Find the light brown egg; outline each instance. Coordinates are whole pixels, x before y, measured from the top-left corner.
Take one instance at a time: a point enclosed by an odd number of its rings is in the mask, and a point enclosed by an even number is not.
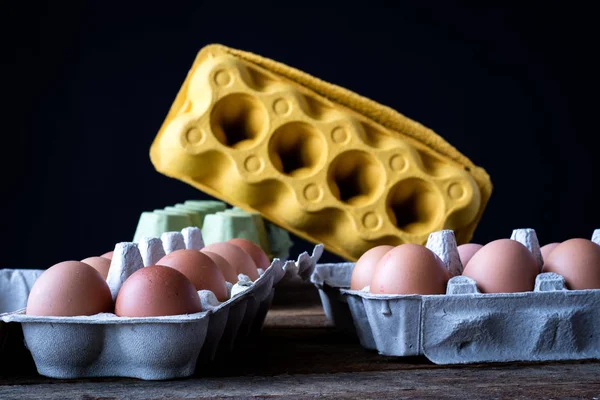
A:
[[[539,272],[539,268],[533,255],[523,244],[511,239],[499,239],[486,244],[473,256],[464,269],[463,275],[475,280],[481,293],[505,293],[533,291],[536,277]]]
[[[232,283],[236,283],[238,280],[237,275],[238,277],[237,269],[230,265],[227,260],[218,254],[208,251],[201,250],[201,252],[211,258],[211,259],[219,269],[222,273],[226,281]]]
[[[155,265],[139,269],[128,278],[123,284],[117,295],[115,307],[115,315],[123,317],[144,317],[192,314],[202,311],[199,295],[194,286],[182,273],[173,268],[164,266]]]
[[[110,268],[111,260],[103,257],[89,257],[80,261],[89,265],[98,271],[103,277],[105,279],[107,278],[109,269]]]
[[[229,264],[236,268],[237,273],[247,275],[253,282],[259,277],[256,265],[250,255],[240,247],[226,242],[220,242],[208,245],[202,250],[218,254],[227,260]],[[236,281],[231,283],[237,283],[237,276]]]
[[[372,248],[365,252],[358,260],[355,264],[352,274],[350,286],[351,290],[360,290],[370,285],[376,265],[385,254],[394,248],[394,246],[386,245],[381,245]]]
[[[265,270],[271,265],[269,259],[261,247],[260,247],[253,242],[252,241],[240,238],[235,238],[230,240],[227,242],[237,246],[241,248],[249,254],[252,258],[255,263],[256,267]]]
[[[467,243],[457,247],[460,259],[463,266],[466,266],[475,253],[480,250],[483,246],[480,244],[471,243]]]
[[[35,282],[30,292],[27,303],[26,314],[41,316],[74,316],[93,315],[105,312],[113,312],[113,303],[111,293],[107,283],[97,270],[87,264],[77,261],[65,261],[52,266],[42,273]]]
[[[572,290],[595,289],[600,289],[600,246],[587,239],[576,238],[564,241],[552,251],[544,263],[543,272],[553,272],[562,275],[565,279],[567,288]]]
[[[176,269],[187,277],[194,285],[197,290],[208,290],[214,293],[218,300],[222,302],[228,299],[227,287],[225,279],[221,271],[209,256],[199,251],[191,249],[183,249],[171,252],[159,260],[156,264],[170,267]]]
[[[446,286],[450,276],[442,260],[434,253],[425,247],[417,244],[404,244],[394,248],[386,253],[377,264],[374,271],[370,286],[371,293],[382,294],[420,294],[424,295],[445,294]]]
[[[546,260],[550,254],[560,243],[558,242],[553,242],[555,243],[550,243],[545,245],[540,248],[543,260]]]
[[[110,259],[108,260],[112,260],[113,255],[114,251],[110,251],[108,252],[107,252],[101,255],[100,257]]]

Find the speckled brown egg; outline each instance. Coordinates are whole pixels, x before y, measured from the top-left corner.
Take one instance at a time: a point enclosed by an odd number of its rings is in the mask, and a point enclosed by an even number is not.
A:
[[[218,254],[227,260],[230,265],[236,268],[237,273],[246,275],[253,281],[259,277],[256,265],[250,255],[240,247],[226,242],[221,242],[208,245],[202,250]],[[236,276],[236,279],[234,283],[238,281]]]
[[[35,282],[30,292],[27,303],[26,314],[42,316],[73,316],[94,315],[99,313],[112,312],[113,304],[111,293],[107,283],[97,270],[87,264],[77,261],[65,261],[52,266],[42,273]]]
[[[350,287],[353,290],[360,290],[370,285],[376,265],[385,254],[394,248],[394,246],[386,245],[381,245],[372,248],[365,252],[356,262],[352,272]]]
[[[378,294],[420,294],[424,295],[445,294],[446,286],[450,276],[443,262],[435,253],[423,246],[416,244],[404,244],[394,248],[386,253],[376,265],[370,285],[370,292]]]
[[[481,249],[484,245],[473,243],[469,243],[458,246],[459,257],[463,266],[466,266],[475,253]]]
[[[111,264],[111,260],[103,257],[89,257],[80,261],[89,265],[98,271],[103,277],[105,279],[107,278],[109,269]]]
[[[271,265],[269,259],[261,247],[249,240],[240,238],[235,238],[230,240],[227,242],[237,246],[241,248],[249,254],[252,258],[255,263],[256,267],[265,270]]]
[[[523,244],[511,239],[499,239],[486,244],[473,256],[464,269],[463,275],[475,280],[480,291],[484,293],[505,293],[533,291],[536,277],[539,272],[539,268],[533,255]]]
[[[543,260],[546,260],[549,256],[552,251],[561,243],[558,242],[554,242],[545,245],[540,248]]]
[[[208,290],[214,293],[218,300],[222,302],[228,299],[226,282],[222,273],[211,258],[207,255],[199,251],[191,249],[183,249],[171,252],[159,260],[156,264],[170,267],[176,269],[187,277],[194,285],[197,290]]]
[[[552,251],[544,263],[543,272],[552,272],[560,274],[564,277],[567,288],[573,290],[596,289],[600,289],[600,246],[587,239],[574,238],[563,242]]]
[[[123,317],[145,317],[191,314],[203,311],[197,290],[188,278],[176,269],[165,266],[155,265],[139,269],[130,276],[122,285],[117,295],[115,307],[115,315]]]

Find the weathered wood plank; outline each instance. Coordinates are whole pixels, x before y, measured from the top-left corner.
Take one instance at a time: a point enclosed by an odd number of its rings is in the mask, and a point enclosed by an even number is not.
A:
[[[298,399],[319,397],[332,398],[354,398],[358,397],[383,399],[420,398],[479,399],[504,398],[592,398],[600,396],[599,368],[597,364],[585,363],[572,365],[526,366],[476,368],[460,368],[352,373],[292,375],[281,375],[269,377],[201,378],[163,382],[148,382],[131,380],[89,381],[0,387],[0,398],[39,399],[62,399],[66,398],[107,399],[174,398],[203,399],[230,397],[258,398],[283,396]]]

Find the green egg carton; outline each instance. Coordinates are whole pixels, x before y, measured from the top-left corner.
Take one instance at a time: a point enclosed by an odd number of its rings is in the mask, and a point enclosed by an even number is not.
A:
[[[248,212],[238,207],[233,207],[230,212],[236,212],[250,214],[256,219],[257,228],[261,233],[264,232],[265,241],[268,245],[259,244],[266,252],[265,247],[269,249],[271,254],[276,258],[284,260],[288,258],[290,249],[293,245],[288,231],[266,220],[264,220],[261,214],[257,212]]]
[[[186,227],[194,225],[189,215],[162,210],[155,210],[151,212],[143,212],[141,215],[134,235],[133,242],[137,243],[147,237],[160,237],[164,232],[179,231]]]
[[[207,214],[215,213],[221,211],[226,211],[227,207],[226,203],[220,201],[204,200],[188,200],[183,203],[184,205],[198,209],[200,211],[206,210]]]
[[[223,242],[235,238],[243,238],[253,242],[262,248],[270,259],[277,258],[285,261],[289,256],[289,251],[293,244],[287,231],[263,219],[262,215],[257,212],[248,212],[238,207],[228,208],[224,202],[219,201],[187,200],[187,201],[150,212],[143,212],[140,217],[133,241],[138,242],[146,237],[160,237],[164,232],[179,231],[191,225],[202,229],[203,238],[206,245],[218,242]]]
[[[165,211],[182,215],[187,215],[192,223],[190,226],[201,228],[203,223],[203,216],[197,212],[192,210],[187,210],[180,207],[174,206],[168,206],[164,208],[164,212]]]
[[[240,210],[230,209],[207,215],[205,219],[205,223],[202,231],[205,244],[208,245],[213,243],[224,242],[234,238],[241,238],[251,241],[262,248],[269,258],[273,258],[271,252],[266,230],[261,216],[244,212]]]
[[[256,212],[247,212],[239,207],[234,207],[225,211],[229,213],[235,215],[245,215],[252,219],[255,226],[258,237],[258,241],[253,241],[258,245],[265,251],[268,255],[271,254],[271,246],[268,238],[268,234],[265,226],[265,222],[263,218],[260,213]]]
[[[199,216],[199,221],[198,228],[202,228],[204,219],[206,215],[225,210],[226,208],[226,204],[222,202],[214,201],[204,201],[188,200],[187,202],[175,204],[175,208],[190,212],[194,212]]]
[[[293,244],[288,231],[268,221],[265,221],[265,227],[267,231],[267,235],[270,245],[273,256],[282,260],[287,260],[289,256],[289,251]]]

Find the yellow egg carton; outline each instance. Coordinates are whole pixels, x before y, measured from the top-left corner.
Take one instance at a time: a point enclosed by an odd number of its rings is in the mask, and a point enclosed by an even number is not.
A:
[[[470,240],[491,194],[492,187],[489,175],[434,132],[389,108],[337,86],[327,83],[298,70],[254,54],[217,45],[210,45],[200,51],[163,124],[151,147],[150,154],[154,167],[161,173],[185,182],[211,195],[248,211],[258,211],[267,219],[314,243],[324,243],[328,250],[353,262],[370,247],[383,244],[398,245],[406,242],[424,244],[431,232],[446,229],[454,230],[459,244]]]

